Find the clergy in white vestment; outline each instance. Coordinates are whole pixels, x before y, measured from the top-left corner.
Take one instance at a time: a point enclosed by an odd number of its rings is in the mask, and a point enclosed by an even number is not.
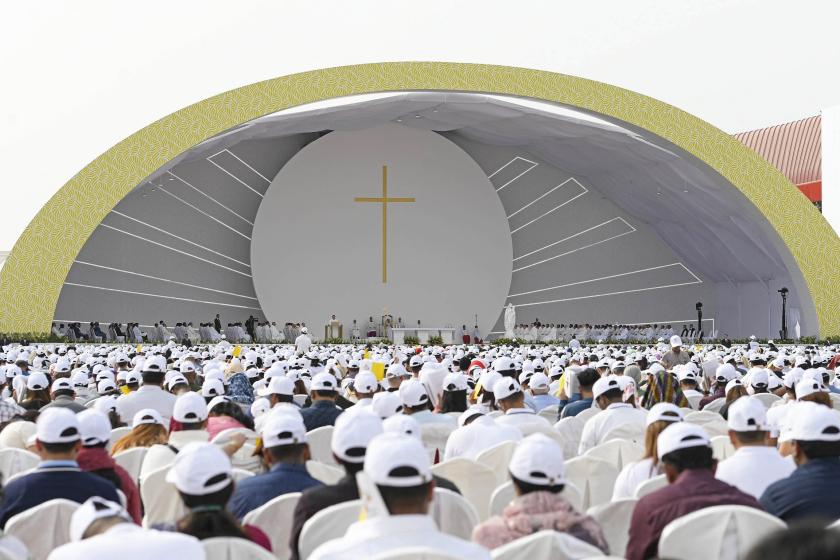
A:
[[[342,336],[341,327],[341,323],[337,319],[335,314],[332,314],[328,326],[329,338],[339,338]]]
[[[482,338],[481,333],[477,325],[475,325],[473,330],[472,333],[472,342],[474,343],[478,343],[482,342]]]
[[[352,340],[359,340],[361,337],[361,332],[356,320],[354,318],[351,333]]]
[[[377,329],[376,325],[373,320],[373,317],[370,317],[366,329],[366,335],[368,338],[377,337]]]
[[[270,328],[270,341],[276,343],[283,342],[285,338],[283,334],[279,329],[276,324],[276,322],[272,322]]]
[[[187,324],[186,333],[187,336],[191,342],[196,343],[199,339],[199,334],[191,322]]]

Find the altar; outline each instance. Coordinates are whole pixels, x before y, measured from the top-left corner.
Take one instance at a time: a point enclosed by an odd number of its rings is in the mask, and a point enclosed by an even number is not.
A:
[[[404,344],[406,336],[416,335],[421,344],[427,344],[431,336],[439,336],[443,339],[443,344],[449,345],[454,343],[455,329],[448,327],[426,327],[396,328],[391,328],[393,343],[399,345]]]

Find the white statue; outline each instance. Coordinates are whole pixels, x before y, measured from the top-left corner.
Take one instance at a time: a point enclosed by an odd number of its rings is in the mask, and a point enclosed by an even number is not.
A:
[[[505,309],[504,321],[505,331],[505,338],[512,339],[516,338],[516,335],[514,334],[514,330],[516,323],[516,314],[514,305],[510,302]]]

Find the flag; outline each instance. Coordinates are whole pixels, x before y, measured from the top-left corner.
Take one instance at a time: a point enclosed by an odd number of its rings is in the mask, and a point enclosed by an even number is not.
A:
[[[235,346],[232,352],[232,356],[235,357],[239,357],[239,354],[240,356],[242,350],[241,346],[237,345],[238,346]]]
[[[371,372],[375,375],[377,380],[381,381],[385,375],[385,365],[383,362],[375,361],[371,363]]]

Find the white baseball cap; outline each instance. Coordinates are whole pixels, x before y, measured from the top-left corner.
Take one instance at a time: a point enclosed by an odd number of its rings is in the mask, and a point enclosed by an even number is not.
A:
[[[675,451],[692,447],[704,446],[711,447],[710,441],[707,433],[701,426],[686,422],[675,422],[664,429],[657,438],[657,453],[660,460],[666,455]]]
[[[225,488],[233,482],[231,462],[226,453],[216,444],[204,442],[193,442],[188,444],[176,455],[174,463],[166,475],[166,481],[175,485],[178,490],[184,494],[201,496],[215,493]]]
[[[487,392],[493,393],[494,385],[503,377],[498,372],[491,370],[484,370],[480,375],[478,379],[478,383]]]
[[[140,373],[136,372],[130,372],[125,375],[125,383],[130,385],[133,384],[139,384],[141,379]],[[119,380],[119,374],[118,377]]]
[[[727,382],[740,376],[737,371],[733,365],[728,363],[720,364],[716,369],[715,374],[715,379],[719,382]]]
[[[201,397],[212,397],[222,395],[226,394],[225,393],[224,383],[219,379],[206,379],[203,383],[201,389]]]
[[[253,402],[250,407],[250,411],[253,418],[257,418],[270,411],[271,407],[270,401],[264,397],[257,397]]]
[[[368,446],[364,461],[364,470],[375,484],[392,487],[411,487],[429,483],[432,479],[428,454],[419,439],[396,433],[384,433],[374,437]]]
[[[622,390],[619,380],[619,376],[613,375],[608,375],[598,379],[593,386],[593,399],[597,399],[606,392],[612,390]]]
[[[504,377],[495,382],[492,391],[497,401],[507,398],[516,393],[521,392],[521,386],[517,380],[509,377]]]
[[[515,449],[509,464],[509,469],[511,476],[523,482],[541,486],[557,486],[565,483],[565,469],[563,451],[559,444],[542,433],[535,433],[522,440]]]
[[[385,419],[382,424],[384,432],[389,433],[396,433],[405,435],[419,439],[421,439],[421,431],[419,423],[409,415],[401,414],[397,414]]]
[[[768,430],[767,416],[765,406],[756,398],[745,396],[734,401],[730,406],[728,412],[728,418],[727,422],[729,430],[738,432],[759,431],[764,431]]]
[[[677,347],[681,347],[683,344],[681,339],[678,335],[674,335],[670,337],[670,346],[673,348]]]
[[[798,441],[822,441],[833,442],[840,441],[840,418],[833,409],[816,403],[797,403],[796,413],[792,418],[790,426],[790,439]]]
[[[256,392],[260,396],[267,396],[275,394],[290,396],[294,395],[295,385],[293,380],[283,376],[276,376],[270,378],[267,386],[261,388]]]
[[[131,517],[121,505],[98,496],[95,496],[90,498],[76,509],[71,518],[69,529],[69,536],[71,541],[81,541],[88,528],[97,520],[109,517],[121,517],[128,523],[133,523]]]
[[[191,361],[183,361],[180,365],[178,371],[183,374],[187,373],[191,373],[196,371],[196,365]]]
[[[403,408],[403,404],[399,394],[396,392],[386,392],[380,392],[375,394],[372,401],[372,406],[373,412],[383,420],[398,413],[402,412]]]
[[[187,392],[180,395],[176,400],[174,405],[172,417],[177,421],[183,423],[193,423],[202,422],[208,418],[208,407],[204,398],[196,392]]]
[[[824,392],[825,390],[821,382],[813,379],[804,379],[796,384],[795,390],[797,399],[801,399],[806,396],[819,392]]]
[[[141,368],[143,372],[158,372],[163,373],[167,370],[166,358],[161,355],[154,355],[146,358]]]
[[[26,381],[26,388],[31,391],[47,389],[49,386],[49,381],[47,377],[44,373],[40,372],[32,372],[28,377]]]
[[[325,372],[321,372],[314,376],[310,385],[310,390],[323,391],[338,391],[338,383],[336,379],[332,374]]]
[[[759,385],[763,385],[765,386],[769,384],[769,373],[767,369],[761,368],[756,368],[752,373],[750,377],[750,385],[754,387]]]
[[[37,440],[45,443],[69,443],[81,440],[81,431],[79,422],[77,417],[70,409],[63,407],[53,407],[45,410],[39,415],[36,424],[36,436]]]
[[[730,390],[731,390],[737,387],[743,387],[743,382],[742,384],[741,380],[736,378],[737,379],[732,379],[728,381],[725,387],[725,393],[728,394]]]
[[[413,368],[415,367],[419,367],[423,365],[423,359],[420,355],[416,354],[412,356],[411,357],[409,361],[409,367]]]
[[[160,413],[154,409],[148,408],[146,409],[142,409],[135,414],[132,420],[132,428],[144,424],[158,424],[165,427],[166,425]]]
[[[516,369],[514,361],[510,357],[506,356],[502,356],[493,361],[493,370],[496,372],[503,372],[512,370]]]
[[[463,391],[468,390],[468,386],[466,376],[461,373],[451,373],[444,376],[442,388],[445,391]]]
[[[688,380],[695,381],[697,380],[697,375],[692,369],[685,367],[680,367],[677,373],[677,378],[680,382]],[[678,368],[675,366],[675,371]]]
[[[353,379],[353,386],[356,393],[373,393],[379,385],[379,383],[374,374],[368,370],[361,370]]]
[[[55,393],[59,391],[65,390],[70,391],[74,391],[73,385],[69,379],[65,378],[60,378],[52,382],[51,388],[51,393]]]
[[[649,426],[655,422],[659,421],[676,422],[681,422],[684,416],[682,410],[672,403],[661,402],[652,406],[649,410],[646,417],[646,426]]]
[[[336,420],[331,442],[331,449],[334,455],[345,462],[359,464],[364,462],[366,451],[372,439],[383,432],[382,422],[377,415],[366,409],[341,414]]]
[[[404,406],[409,407],[414,407],[429,403],[429,398],[425,388],[420,381],[414,379],[410,379],[403,382],[399,388],[399,396]]]
[[[97,393],[102,394],[108,391],[116,391],[117,387],[114,381],[108,379],[104,379],[99,381],[97,385]]]
[[[113,411],[119,414],[120,406],[116,395],[108,395],[95,399],[93,402],[92,408],[101,412],[107,415],[109,413]]]
[[[386,373],[386,377],[391,378],[395,378],[399,377],[410,376],[404,366],[400,363],[393,363],[388,366]]]
[[[111,433],[111,423],[107,416],[103,413],[94,409],[88,409],[77,414],[77,418],[79,422],[82,442],[84,446],[90,446],[107,443],[110,439]]]
[[[303,420],[299,414],[272,414],[267,420],[261,431],[261,435],[264,447],[269,448],[280,446],[306,443],[306,429]]]
[[[544,373],[540,372],[536,372],[530,377],[529,385],[531,389],[548,389],[550,384],[550,380]]]

